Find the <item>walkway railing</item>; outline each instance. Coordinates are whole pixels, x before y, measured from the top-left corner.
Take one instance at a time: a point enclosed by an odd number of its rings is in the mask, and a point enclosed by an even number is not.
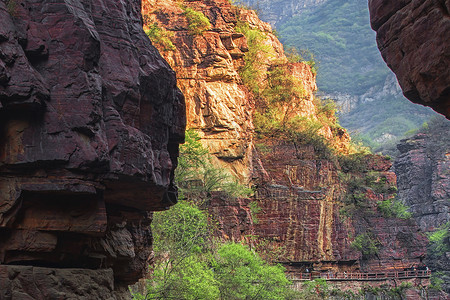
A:
[[[392,271],[372,273],[330,273],[332,272],[324,273],[300,273],[297,277],[290,279],[293,281],[299,281],[312,280],[320,278],[328,280],[365,280],[363,281],[372,280],[396,279],[419,278],[428,278],[432,275],[430,270],[416,270],[414,271]]]

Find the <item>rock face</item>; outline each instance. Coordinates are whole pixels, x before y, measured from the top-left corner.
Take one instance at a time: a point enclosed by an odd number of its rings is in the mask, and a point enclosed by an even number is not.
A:
[[[417,227],[413,221],[383,216],[377,209],[377,203],[390,197],[389,193],[381,192],[373,188],[362,188],[365,200],[349,214],[350,209],[346,208],[344,198],[349,192],[349,188],[340,178],[344,176],[339,166],[334,162],[321,156],[310,146],[293,145],[282,141],[273,141],[272,145],[258,150],[266,175],[254,174],[258,179],[256,201],[262,210],[256,217],[260,222],[254,225],[255,234],[268,241],[271,248],[282,249],[278,260],[284,262],[293,275],[306,269],[322,272],[330,270],[342,272],[360,270],[366,272],[383,271],[387,269],[399,269],[420,264],[426,253],[426,239],[417,232]],[[350,181],[352,182],[376,173],[378,180],[382,179],[395,184],[395,175],[389,170],[391,165],[386,159],[376,156],[368,156],[364,165],[367,173],[359,174]],[[352,243],[357,235],[370,232],[377,242],[378,255],[366,255],[352,247]]]
[[[339,177],[340,165],[330,157],[325,157],[311,145],[296,144],[275,139],[253,140],[253,113],[257,103],[243,84],[238,71],[244,65],[250,42],[237,28],[239,24],[246,23],[251,28],[260,30],[266,37],[264,43],[270,46],[273,57],[264,61],[266,66],[263,75],[275,61],[287,61],[280,43],[272,33],[269,25],[259,20],[253,12],[231,6],[227,0],[203,1],[148,1],[143,2],[143,14],[148,29],[155,25],[166,31],[175,48],[170,49],[155,38],[154,43],[176,71],[179,85],[186,97],[187,115],[187,126],[199,132],[203,143],[217,158],[217,163],[233,172],[246,182],[250,181],[256,188],[256,196],[252,201],[245,199],[229,199],[220,193],[213,195],[206,206],[218,223],[218,232],[221,237],[232,240],[244,240],[251,234],[259,237],[250,241],[256,247],[265,247],[276,254],[272,259],[285,263],[293,274],[304,271],[306,267],[319,271],[333,270],[342,272],[359,269],[372,271],[407,267],[418,264],[425,253],[425,239],[417,232],[417,228],[413,222],[384,217],[377,211],[377,203],[392,195],[376,193],[370,189],[364,190],[367,201],[367,214],[355,215],[354,219],[343,216],[340,212],[346,187]],[[301,63],[289,63],[288,68],[291,75],[299,79],[306,92],[304,101],[290,113],[318,120],[318,111],[313,94],[316,89],[315,76],[308,65]],[[375,238],[379,241],[379,258],[374,255],[366,257],[351,247],[354,237],[372,227]],[[340,153],[348,153],[349,137],[344,129],[325,124],[320,132]],[[190,32],[185,11],[187,7],[201,12],[210,20],[211,27],[198,36]],[[389,170],[391,163],[375,156],[366,168],[395,183],[395,176]],[[259,206],[260,212],[255,214],[255,205]]]
[[[397,147],[401,153],[395,161],[395,170],[398,180],[398,193],[402,201],[408,205],[422,231],[431,232],[450,221],[450,139],[447,134],[450,129],[450,122],[442,118],[429,123],[429,128],[408,139],[403,140]],[[450,290],[449,280],[450,276],[450,252],[442,253],[435,253],[430,246],[427,262],[431,269],[442,272],[444,281],[443,287],[448,294]],[[442,241],[450,246],[450,241]]]
[[[0,1],[0,283],[0,299],[40,299],[93,297],[99,299],[121,298],[127,294],[127,285],[142,277],[151,250],[150,211],[164,209],[176,202],[176,189],[172,181],[178,153],[178,144],[183,141],[185,125],[184,99],[177,87],[174,73],[152,45],[143,31],[140,2],[95,0],[89,1],[25,1]]]
[[[254,102],[251,95],[243,84],[237,70],[245,64],[243,57],[248,50],[247,38],[236,29],[238,22],[244,23],[263,32],[267,36],[263,43],[271,49],[271,60],[286,59],[282,45],[272,33],[270,25],[261,21],[254,12],[232,6],[228,0],[200,1],[156,1],[148,0],[143,2],[143,14],[147,27],[156,22],[158,26],[171,33],[174,49],[156,45],[163,56],[176,72],[178,84],[186,98],[187,127],[198,131],[202,139],[202,142],[217,159],[216,163],[225,167],[244,182],[250,182],[253,145],[253,122]],[[303,109],[305,114],[313,114],[312,94],[316,89],[315,78],[307,65],[300,63],[293,67],[293,71],[302,81],[309,98]],[[210,21],[211,27],[200,35],[193,34],[189,29],[189,25],[183,7],[193,9],[204,14]]]
[[[413,102],[432,107],[436,111],[450,118],[450,58],[450,44],[449,40],[450,24],[449,12],[450,6],[449,1],[415,1],[409,0],[399,1],[377,0],[369,0],[370,15],[372,28],[377,32],[377,42],[383,58],[396,75],[405,96]]]
[[[395,162],[395,170],[398,180],[398,192],[399,196],[410,208],[419,225],[424,232],[431,231],[450,220],[450,178],[448,171],[450,168],[450,137],[446,134],[450,129],[450,122],[444,120],[440,120],[430,124],[429,129],[410,138],[403,140],[397,147],[400,153]]]

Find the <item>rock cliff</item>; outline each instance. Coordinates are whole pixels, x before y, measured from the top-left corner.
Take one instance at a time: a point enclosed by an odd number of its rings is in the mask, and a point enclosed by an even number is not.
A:
[[[208,1],[149,1],[143,3],[143,14],[149,36],[176,72],[179,85],[186,97],[187,115],[187,126],[200,132],[203,143],[217,159],[217,163],[255,186],[256,192],[253,200],[243,199],[231,200],[220,194],[214,194],[207,203],[218,224],[219,234],[226,239],[236,240],[247,239],[249,235],[257,235],[256,239],[248,242],[272,252],[272,259],[283,262],[294,275],[308,267],[320,272],[330,270],[336,271],[401,269],[419,264],[425,253],[426,240],[418,232],[414,222],[391,217],[383,217],[378,208],[378,202],[391,198],[393,192],[377,191],[369,187],[361,188],[364,195],[364,207],[356,208],[365,213],[357,212],[350,217],[342,214],[349,182],[342,180],[341,176],[349,176],[333,155],[328,157],[318,145],[297,143],[279,138],[255,138],[253,133],[254,113],[260,104],[258,100],[244,84],[239,72],[245,65],[245,57],[249,54],[251,41],[238,28],[244,24],[262,33],[265,38],[261,42],[272,55],[263,59],[261,76],[258,80],[263,88],[267,81],[267,72],[277,63],[287,64],[288,73],[298,80],[306,92],[301,105],[292,108],[288,106],[282,108],[290,114],[318,121],[320,108],[315,101],[314,93],[316,89],[315,76],[308,65],[301,63],[288,63],[282,47],[272,32],[269,25],[259,20],[253,12],[230,5],[229,1],[222,0]],[[330,117],[318,132],[341,154],[351,154],[348,132],[338,126],[329,124],[335,121]],[[380,156],[366,157],[364,171],[354,175],[363,178],[374,175],[373,180],[395,182],[395,175],[389,170],[391,163]],[[378,244],[378,254],[364,255],[351,246],[356,236],[367,232],[368,228]],[[210,25],[202,34],[194,34],[189,27],[189,20],[186,14],[188,8],[200,12],[209,19]],[[172,48],[160,37],[165,35],[173,44]],[[259,212],[252,211],[252,203],[258,207]],[[153,33],[158,27],[158,35]]]
[[[154,40],[154,44],[176,72],[178,85],[186,98],[187,127],[198,130],[204,144],[217,159],[216,163],[222,165],[240,178],[244,182],[249,182],[251,174],[251,157],[253,149],[253,123],[254,101],[252,96],[244,85],[237,71],[245,64],[243,57],[249,51],[246,36],[237,30],[238,22],[247,24],[251,27],[263,32],[265,36],[264,44],[270,48],[271,55],[265,63],[279,59],[286,60],[281,43],[272,33],[270,25],[259,20],[255,12],[239,8],[230,4],[228,0],[202,1],[157,1],[149,0],[143,2],[143,12],[146,28],[156,26],[167,32],[174,47],[170,48]],[[293,71],[302,81],[309,98],[302,109],[307,114],[312,114],[314,110],[312,93],[316,90],[315,77],[309,70],[309,65],[298,64],[293,67]],[[210,27],[200,34],[194,34],[189,28],[189,21],[185,12],[187,8],[200,12],[210,20]]]
[[[349,170],[332,160],[324,158],[310,146],[297,146],[281,141],[274,141],[272,145],[258,151],[268,176],[261,176],[257,186],[256,202],[262,207],[262,212],[255,215],[259,221],[255,226],[255,234],[267,240],[272,248],[283,248],[278,260],[286,264],[294,275],[307,269],[322,272],[330,270],[337,272],[362,270],[366,272],[390,269],[401,269],[419,264],[425,256],[426,239],[417,232],[418,228],[412,220],[402,220],[396,217],[383,215],[377,207],[380,202],[392,197],[393,190],[389,191],[389,185],[395,185],[395,175],[390,171],[391,163],[384,158],[377,156],[368,156],[364,158],[361,166],[363,173]],[[376,250],[372,253],[354,246],[354,240],[357,235],[370,235],[376,243]],[[356,198],[357,194],[361,195],[361,203]]]
[[[410,138],[404,140],[397,146],[400,152],[395,162],[395,170],[398,180],[398,192],[400,199],[408,205],[423,232],[433,232],[450,221],[450,140],[447,134],[442,134],[450,131],[450,122],[443,118],[432,121],[426,129]],[[444,289],[450,293],[449,279],[450,255],[448,249],[439,254],[430,247],[427,262],[433,270],[444,272]],[[450,245],[449,239],[443,241],[444,245]]]
[[[408,0],[402,1],[370,0],[369,5],[372,28],[377,32],[377,42],[383,58],[396,75],[405,96],[413,102],[432,107],[436,111],[450,118],[450,58],[450,45],[449,41],[450,23],[449,13],[450,5],[449,1],[414,1]]]
[[[44,299],[75,298],[116,299],[127,297],[127,286],[143,276],[151,250],[150,211],[164,209],[177,202],[176,188],[173,183],[173,172],[177,162],[178,144],[183,141],[185,125],[184,99],[177,87],[174,73],[152,45],[142,29],[140,1],[21,1],[0,1],[0,299]]]

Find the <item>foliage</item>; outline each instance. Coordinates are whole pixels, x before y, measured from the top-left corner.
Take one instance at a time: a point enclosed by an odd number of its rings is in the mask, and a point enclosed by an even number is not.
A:
[[[211,23],[210,23],[208,18],[201,12],[200,12],[188,7],[184,7],[184,14],[187,19],[188,23],[188,28],[192,35],[200,35],[205,31],[211,28]]]
[[[262,209],[256,201],[253,201],[249,203],[250,213],[251,211],[252,219],[254,224],[258,224],[259,222],[259,218],[258,220],[257,214],[261,212],[262,210]]]
[[[13,17],[17,17],[18,13],[18,0],[7,0],[5,1],[7,12]]]
[[[251,28],[248,23],[242,22],[238,22],[235,28],[236,32],[243,33],[246,37],[249,51],[244,55],[244,66],[239,70],[239,74],[243,82],[256,97],[260,94],[260,82],[263,75],[263,67],[266,60],[271,57],[271,52],[274,50],[269,46],[264,43],[264,42],[267,37],[263,32],[258,29]]]
[[[430,283],[431,283],[429,287],[431,289],[438,290],[438,291],[442,290],[442,285],[446,282],[441,278],[445,275],[444,274],[443,272],[434,272],[431,274]]]
[[[137,293],[133,295],[134,299],[158,299],[219,299],[219,292],[213,272],[209,266],[209,263],[196,256],[189,256],[184,259],[179,261],[172,261],[172,265],[164,262],[156,265],[152,274],[152,278],[147,285],[147,292],[144,298]]]
[[[428,238],[430,242],[430,249],[434,255],[438,255],[439,256],[445,254],[446,252],[450,252],[450,222],[447,222],[447,223],[440,226],[437,230],[433,232],[428,234]]]
[[[231,243],[225,243],[218,249],[217,258],[214,267],[219,283],[220,299],[275,299],[288,299],[292,293],[289,289],[290,282],[287,279],[284,273],[284,268],[278,265],[269,265],[262,260],[256,253],[248,249],[248,247],[241,244]]]
[[[361,294],[370,294],[374,296],[380,297],[384,299],[396,299],[400,300],[405,299],[405,293],[407,289],[412,288],[412,284],[408,282],[402,282],[399,286],[393,287],[389,285],[383,285],[379,287],[374,287],[369,285],[365,285],[361,291]]]
[[[360,173],[364,172],[367,168],[367,153],[365,152],[360,152],[362,151],[351,154],[338,156],[338,159],[341,169],[342,172],[347,173]]]
[[[289,290],[290,283],[287,279],[281,266],[268,264],[246,246],[240,244],[215,242],[209,229],[208,216],[195,205],[196,204],[181,201],[168,211],[155,213],[152,226],[154,235],[154,249],[155,253],[151,276],[147,283],[146,294],[133,293],[134,299],[231,299],[294,299],[295,292]]]
[[[180,203],[167,211],[155,213],[152,223],[152,231],[154,235],[154,240],[153,247],[155,252],[170,254],[170,256],[186,256],[192,253],[201,253],[208,245],[208,238],[210,235],[210,230],[207,217],[204,212],[198,209],[195,204],[184,201],[180,201]]]
[[[158,23],[154,22],[153,24],[149,25],[149,29],[144,31],[145,32],[153,44],[157,45],[160,48],[166,51],[172,50],[171,51],[175,50],[175,47],[171,40],[173,33],[163,28],[159,27]]]
[[[384,95],[378,93],[374,95],[372,91],[382,91],[386,82],[389,88],[394,87],[395,79],[382,59],[376,45],[375,34],[370,27],[369,20],[368,5],[363,1],[354,1],[332,0],[307,3],[299,12],[292,15],[285,9],[292,3],[287,0],[270,1],[266,0],[244,0],[248,4],[261,7],[262,19],[276,20],[276,28],[279,33],[281,41],[286,49],[293,48],[301,49],[307,46],[315,57],[314,61],[320,61],[320,71],[317,75],[317,83],[320,91],[330,94],[336,94],[353,96],[361,100],[348,112],[342,112],[340,122],[348,130],[352,137],[359,135],[366,146],[370,146],[374,153],[380,153],[396,156],[396,145],[403,137],[405,132],[416,129],[434,113],[431,109],[416,105],[404,98],[400,90],[391,92]],[[302,60],[310,61],[308,57],[302,54]]]
[[[378,253],[378,248],[379,242],[375,239],[371,233],[363,233],[357,235],[354,240],[351,244],[352,245],[350,246],[359,251],[364,255],[366,256],[373,255]]]
[[[317,299],[327,299],[331,292],[331,289],[326,280],[321,278],[320,278],[309,281],[307,281],[303,284],[300,299],[310,300]]]
[[[207,215],[192,203],[181,201],[168,211],[154,213],[152,224],[152,230],[154,237],[153,249],[155,253],[154,262],[152,266],[152,276],[147,285],[147,292],[145,296],[137,294],[133,295],[135,299],[215,299],[218,295],[218,290],[215,286],[214,275],[209,266],[209,258],[206,254],[213,246]]]
[[[402,219],[407,219],[411,218],[412,214],[408,211],[408,207],[406,206],[401,202],[395,198],[391,198],[378,202],[378,209],[382,214],[385,218],[390,218],[394,217]]]
[[[185,193],[192,194],[200,194],[205,193],[208,195],[214,191],[223,191],[231,197],[248,197],[253,191],[249,188],[239,183],[235,178],[222,168],[215,166],[212,162],[212,158],[207,149],[202,146],[198,133],[193,130],[187,130],[185,135],[186,137],[186,143],[180,146],[180,155],[178,165],[175,174],[175,179],[178,183],[180,187],[180,192],[183,197]]]
[[[285,54],[288,59],[288,61],[292,63],[301,62],[308,64],[311,68],[311,72],[315,75],[317,75],[318,65],[318,64],[315,59],[315,55],[310,51],[306,49],[303,49],[299,51],[294,47],[289,47],[285,52]]]
[[[321,63],[321,71],[318,75],[318,84],[321,89],[328,91],[352,92],[358,94],[362,94],[375,84],[383,84],[388,72],[375,44],[375,34],[369,26],[367,5],[362,1],[350,2],[344,2],[340,0],[325,1],[317,10],[306,11],[299,15],[278,23],[277,28],[280,34],[282,43],[289,47],[301,48],[308,44],[309,49],[317,56]]]

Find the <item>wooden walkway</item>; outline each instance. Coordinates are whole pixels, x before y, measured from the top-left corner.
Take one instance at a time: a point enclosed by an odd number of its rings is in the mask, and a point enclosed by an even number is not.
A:
[[[391,279],[399,279],[422,278],[428,278],[432,275],[430,270],[417,270],[415,271],[392,271],[372,273],[337,273],[337,274],[329,272],[327,273],[302,273],[298,276],[290,279],[293,281],[305,281],[312,280],[320,278],[327,280],[334,281],[377,281]]]

